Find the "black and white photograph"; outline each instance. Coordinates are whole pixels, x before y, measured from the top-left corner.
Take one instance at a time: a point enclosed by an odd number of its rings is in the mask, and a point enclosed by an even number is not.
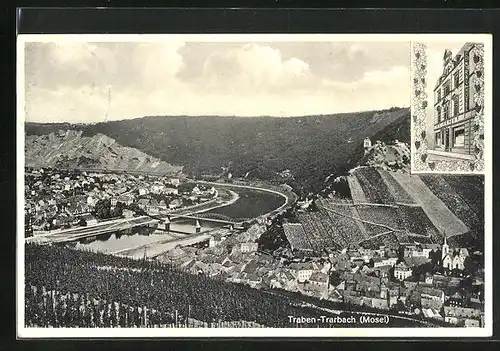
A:
[[[485,97],[485,78],[489,78],[485,73],[485,55],[484,42],[470,42],[450,41],[448,42],[421,42],[413,44],[413,66],[412,75],[414,79],[414,107],[413,114],[416,118],[412,123],[414,139],[412,146],[412,155],[414,156],[413,171],[429,173],[433,172],[444,173],[484,174],[485,168],[484,159],[485,151],[485,119],[491,117],[491,109],[487,109]]]
[[[483,35],[456,35],[328,34],[80,35],[24,35],[18,36],[18,112],[17,119],[18,157],[17,308],[18,336],[28,338],[53,337],[322,337],[487,336],[492,334],[491,201],[491,180],[489,97],[491,38]]]

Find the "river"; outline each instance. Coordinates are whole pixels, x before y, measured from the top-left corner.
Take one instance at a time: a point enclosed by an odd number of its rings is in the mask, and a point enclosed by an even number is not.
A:
[[[224,215],[234,219],[243,218],[254,218],[264,214],[268,213],[284,204],[285,198],[277,194],[267,191],[234,186],[224,186],[224,188],[234,191],[239,195],[239,199],[231,205],[211,210],[206,213],[215,213]]]
[[[161,241],[179,238],[187,235],[157,231],[149,228],[136,227],[130,230],[122,231],[103,235],[96,237],[83,239],[67,244],[78,248],[106,253],[115,253],[126,249]],[[206,212],[220,214],[234,219],[249,218],[254,218],[272,211],[281,206],[285,203],[285,198],[277,194],[266,191],[236,186],[224,185],[223,188],[231,190],[237,193],[239,197],[236,201],[227,206],[217,208]],[[195,234],[195,220],[184,219],[182,220],[175,220],[171,225],[171,230],[191,234]],[[221,224],[210,222],[202,221],[200,222],[201,228],[201,232],[204,232],[221,227]]]

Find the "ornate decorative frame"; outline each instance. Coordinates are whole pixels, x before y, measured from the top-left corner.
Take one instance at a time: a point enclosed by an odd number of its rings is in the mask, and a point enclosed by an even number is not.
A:
[[[484,68],[484,44],[475,42],[473,49],[473,58],[475,65],[475,70],[469,81],[464,82],[474,87],[473,98],[476,105],[476,112],[473,122],[473,131],[472,146],[474,150],[474,160],[449,160],[429,161],[428,152],[426,113],[429,105],[427,93],[427,48],[424,43],[412,42],[411,49],[411,76],[412,92],[411,115],[411,171],[417,173],[441,173],[472,174],[483,174],[484,170]],[[466,96],[470,90],[466,88]]]

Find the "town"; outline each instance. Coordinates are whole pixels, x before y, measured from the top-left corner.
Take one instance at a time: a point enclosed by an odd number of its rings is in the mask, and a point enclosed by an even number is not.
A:
[[[348,248],[338,251],[325,250],[324,254],[314,257],[280,257],[263,251],[258,244],[259,238],[266,230],[266,223],[257,223],[243,233],[235,234],[224,229],[211,237],[205,248],[195,247],[178,247],[158,257],[160,261],[172,264],[192,274],[202,274],[248,285],[258,289],[282,290],[301,294],[332,302],[344,307],[387,312],[406,315],[468,327],[480,327],[484,322],[483,299],[484,273],[480,265],[482,252],[469,253],[466,248],[450,248],[446,241],[441,245],[420,245],[389,247],[382,246],[377,250]],[[284,223],[285,228],[291,225]]]
[[[343,310],[357,309],[400,315],[465,327],[481,327],[484,323],[484,277],[482,252],[462,247],[450,247],[445,236],[442,244],[381,245],[375,249],[352,244],[338,250],[324,248],[321,252],[292,248],[293,239],[303,226],[288,219],[286,214],[310,212],[303,202],[296,202],[282,212],[267,217],[262,216],[252,221],[249,229],[224,226],[211,230],[207,240],[190,245],[181,245],[155,256],[154,260],[174,266],[188,273],[245,285],[258,289],[298,294],[329,302]],[[136,216],[140,213],[160,214],[208,203],[217,197],[217,189],[207,186],[173,178],[122,173],[74,172],[42,168],[27,170],[25,191],[26,201],[26,237],[65,228],[88,226],[115,218]],[[269,247],[266,240],[269,235],[281,237],[283,243],[278,249]]]
[[[176,178],[171,178],[149,175],[138,175],[119,173],[82,172],[58,170],[46,168],[27,169],[25,180],[25,223],[27,236],[55,230],[96,224],[100,221],[123,217],[132,217],[138,212],[142,211],[149,214],[165,214],[176,209],[187,208],[202,204],[206,204],[217,198],[218,194],[214,187],[210,187],[183,182]]]

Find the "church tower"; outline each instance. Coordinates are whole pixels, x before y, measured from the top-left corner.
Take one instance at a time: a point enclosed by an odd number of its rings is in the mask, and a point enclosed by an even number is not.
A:
[[[444,259],[449,253],[449,247],[447,243],[447,239],[445,234],[444,236],[444,242],[442,246],[442,259]]]

